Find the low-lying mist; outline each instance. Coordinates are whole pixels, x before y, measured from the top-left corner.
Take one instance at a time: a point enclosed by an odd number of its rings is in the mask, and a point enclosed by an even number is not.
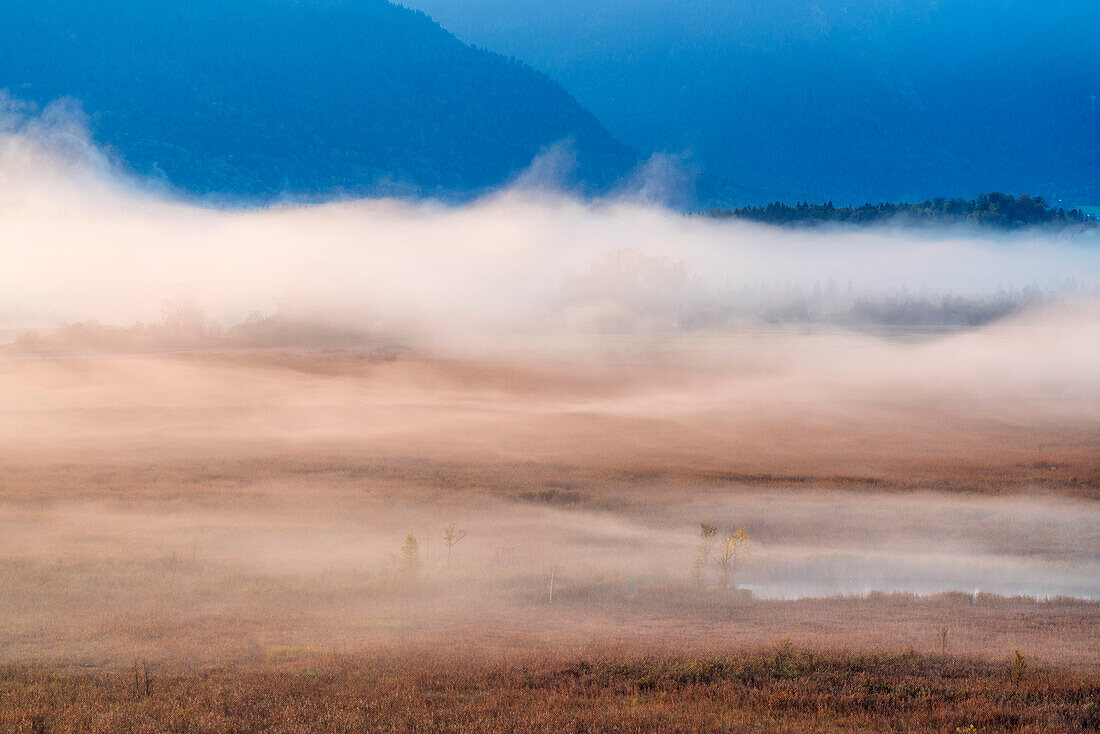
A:
[[[607,334],[677,333],[764,323],[814,323],[849,326],[954,327],[984,323],[1051,296],[1094,297],[1100,280],[1100,247],[1093,237],[1068,238],[1039,232],[997,236],[962,230],[917,233],[900,229],[799,232],[687,216],[630,198],[584,202],[533,188],[516,188],[463,208],[396,200],[349,201],[320,205],[287,204],[263,209],[215,209],[190,204],[126,179],[88,140],[73,112],[62,105],[30,118],[9,113],[0,133],[0,190],[4,263],[0,276],[0,327],[11,336],[23,329],[89,321],[122,327],[162,322],[166,303],[226,328],[265,318],[432,344],[464,345],[513,335],[571,337]]]
[[[892,591],[931,594],[956,590],[974,626],[971,649],[990,645],[974,593],[1098,599],[1100,451],[1100,245],[1089,237],[901,229],[793,231],[688,216],[629,198],[586,202],[522,186],[465,207],[390,200],[236,209],[205,207],[125,178],[60,106],[34,118],[10,110],[0,135],[0,564],[0,619],[16,656],[124,655],[145,645],[217,656],[217,645],[341,645],[429,630],[425,618],[505,619],[588,637],[606,624],[633,631],[678,628],[733,635],[731,604],[778,640],[805,623],[854,635],[888,635],[872,621],[821,619],[801,607],[751,607],[755,601]],[[712,560],[697,572],[701,522],[726,534],[744,526],[752,543],[723,590]],[[1095,603],[1062,600],[1041,613],[1095,619]],[[441,533],[451,523],[469,533],[448,557]],[[551,576],[565,617],[545,618]],[[404,544],[411,535],[419,546],[414,570]],[[896,622],[916,608],[907,601],[889,613]],[[1080,658],[1078,639],[1056,643]],[[916,615],[921,630],[940,607]]]

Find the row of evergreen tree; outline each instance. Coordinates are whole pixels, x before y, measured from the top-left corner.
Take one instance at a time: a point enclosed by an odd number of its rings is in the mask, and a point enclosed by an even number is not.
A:
[[[1096,220],[1077,209],[1052,208],[1041,196],[1014,196],[999,192],[991,192],[970,200],[960,198],[948,199],[939,197],[919,203],[885,203],[838,207],[831,202],[820,204],[800,202],[792,206],[777,201],[768,205],[710,210],[706,215],[717,218],[737,218],[778,225],[812,225],[831,223],[862,225],[899,220],[907,223],[952,224],[970,223],[1007,229],[1017,229],[1031,226],[1089,229],[1098,227]]]

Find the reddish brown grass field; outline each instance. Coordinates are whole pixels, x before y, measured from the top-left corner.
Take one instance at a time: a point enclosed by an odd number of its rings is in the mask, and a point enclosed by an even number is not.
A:
[[[838,732],[855,731],[970,732],[1095,731],[1100,724],[1100,678],[1089,674],[1031,670],[1016,681],[1010,667],[934,655],[822,654],[781,647],[749,654],[696,657],[593,651],[578,659],[543,650],[539,656],[485,660],[477,649],[460,648],[428,654],[367,658],[327,657],[256,662],[189,672],[161,672],[138,663],[133,669],[110,673],[38,672],[7,668],[0,677],[0,726],[10,732],[211,732],[619,732],[652,731]]]
[[[757,352],[731,366],[691,367],[667,358],[555,365],[372,353],[280,351],[135,357],[19,357],[0,362],[0,730],[16,732],[707,731],[1096,731],[1100,718],[1100,554],[1100,411],[1093,401],[1059,393],[1012,400],[1013,384],[976,378],[925,388],[927,376],[834,373],[810,382],[797,366],[776,373]],[[709,567],[701,586],[691,580],[700,522],[748,530],[752,544],[729,593],[720,591]],[[418,569],[403,571],[400,548],[407,534],[418,538]],[[469,533],[447,556],[441,532],[450,522]],[[1012,679],[1016,649],[1028,670]]]

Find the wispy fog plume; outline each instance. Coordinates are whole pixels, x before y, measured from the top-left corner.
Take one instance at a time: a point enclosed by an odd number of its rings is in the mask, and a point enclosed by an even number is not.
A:
[[[412,339],[451,341],[514,334],[531,336],[698,331],[759,322],[968,324],[983,322],[1065,287],[1088,294],[1100,280],[1100,251],[1095,240],[1026,233],[998,238],[960,231],[917,234],[900,230],[798,232],[685,216],[631,197],[589,203],[553,194],[531,183],[556,177],[564,152],[550,150],[515,189],[461,208],[388,200],[217,211],[156,194],[122,177],[89,142],[72,108],[60,103],[34,118],[7,103],[0,144],[0,220],[4,266],[0,273],[0,328],[9,334],[23,326],[51,327],[64,321],[94,321],[122,325],[161,321],[165,302],[185,300],[225,327],[261,313]]]

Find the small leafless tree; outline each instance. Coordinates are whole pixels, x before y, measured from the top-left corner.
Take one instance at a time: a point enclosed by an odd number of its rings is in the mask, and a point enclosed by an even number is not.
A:
[[[446,562],[448,569],[450,566],[452,551],[453,547],[463,540],[467,535],[467,531],[463,529],[456,529],[456,524],[452,523],[444,528],[443,537],[447,550]]]
[[[704,584],[705,572],[707,566],[717,538],[718,528],[705,522],[700,524],[700,539],[697,548],[697,554],[692,566],[694,579],[697,586],[701,588]]]
[[[144,661],[135,661],[133,665],[134,687],[135,697],[141,698],[150,696],[152,691],[152,679],[148,662]]]

